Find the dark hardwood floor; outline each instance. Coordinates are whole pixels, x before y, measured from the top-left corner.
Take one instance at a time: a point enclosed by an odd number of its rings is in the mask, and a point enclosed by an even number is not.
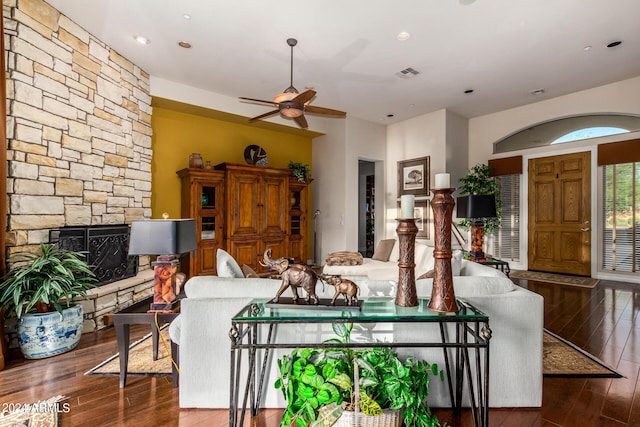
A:
[[[623,373],[627,377],[616,379],[544,378],[543,408],[519,408],[491,409],[489,425],[506,427],[563,426],[588,427],[593,426],[640,427],[640,285],[602,280],[594,290],[522,280],[520,285],[545,296],[545,327],[590,352]],[[169,377],[129,377],[127,387],[120,390],[117,377],[105,376],[84,376],[86,371],[116,352],[115,334],[113,328],[94,333],[84,334],[78,347],[73,351],[53,358],[36,361],[12,361],[6,370],[0,372],[1,403],[30,403],[61,394],[68,396],[69,412],[61,414],[61,426],[224,426],[228,424],[228,412],[224,410],[179,410],[178,389],[172,388]],[[274,427],[279,425],[280,410],[263,410],[259,416],[246,422],[249,426]],[[455,419],[449,410],[437,409],[439,419],[453,426],[472,426],[468,412]],[[136,326],[132,328],[132,341],[148,332],[145,327]]]

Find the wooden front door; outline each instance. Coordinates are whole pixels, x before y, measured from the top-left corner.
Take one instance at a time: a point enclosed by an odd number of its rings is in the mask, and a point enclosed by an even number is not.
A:
[[[555,156],[529,160],[528,201],[529,210],[528,223],[528,268],[532,270],[591,276],[591,210],[591,156],[589,152]]]

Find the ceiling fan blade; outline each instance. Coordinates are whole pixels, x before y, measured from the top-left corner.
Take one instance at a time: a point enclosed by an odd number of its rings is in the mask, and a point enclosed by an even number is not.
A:
[[[254,117],[249,119],[250,122],[254,121],[279,113],[279,111],[280,110],[276,109],[258,116]]]
[[[308,124],[306,119],[303,114],[301,116],[294,118],[294,120],[301,128],[306,129],[308,128]]]
[[[345,117],[347,113],[342,111],[321,107],[309,105],[305,106],[305,112],[307,112],[313,114],[317,114],[334,116],[339,117]]]
[[[312,99],[316,94],[317,93],[313,90],[309,89],[302,93],[297,96],[290,101],[294,102],[304,104]]]
[[[278,105],[272,101],[258,99],[243,97],[239,97],[239,99],[251,101],[263,103],[274,105]]]

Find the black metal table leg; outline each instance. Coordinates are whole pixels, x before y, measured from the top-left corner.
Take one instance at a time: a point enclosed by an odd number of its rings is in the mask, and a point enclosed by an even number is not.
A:
[[[229,336],[231,340],[230,365],[230,393],[229,416],[229,426],[235,427],[237,423],[238,396],[239,391],[238,387],[240,374],[239,370],[240,356],[237,352],[241,353],[242,349],[236,349],[236,347],[240,334],[235,323],[229,332]]]
[[[456,385],[456,393],[454,409],[454,415],[459,417],[461,415],[462,405],[462,397],[464,374],[464,362],[463,358],[462,349],[459,345],[456,349],[456,373],[455,377]],[[456,343],[460,343],[461,337],[461,326],[458,324],[456,324]]]
[[[449,355],[449,350],[445,347],[443,347],[443,351],[445,362],[445,371],[447,378],[448,387],[449,389],[450,399],[452,407],[455,407],[455,400],[454,395],[453,384],[451,374]],[[448,342],[447,336],[449,331],[445,331],[445,325],[441,323],[439,325],[442,345]]]
[[[130,325],[127,323],[120,323],[115,325],[120,364],[119,383],[119,388],[124,388],[126,384],[129,351],[130,329]]]
[[[153,360],[156,361],[158,360],[158,351],[159,333],[158,329],[155,324],[151,324],[152,345],[152,350]]]

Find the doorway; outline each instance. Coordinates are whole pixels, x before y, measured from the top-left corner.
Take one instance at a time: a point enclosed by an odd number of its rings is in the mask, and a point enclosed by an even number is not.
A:
[[[375,235],[375,162],[363,160],[359,160],[358,166],[359,170],[358,174],[359,178],[358,205],[358,251],[365,257],[371,257],[374,251]]]
[[[529,178],[528,183],[528,270],[591,276],[591,152],[582,152],[534,159],[530,159],[528,163]]]

